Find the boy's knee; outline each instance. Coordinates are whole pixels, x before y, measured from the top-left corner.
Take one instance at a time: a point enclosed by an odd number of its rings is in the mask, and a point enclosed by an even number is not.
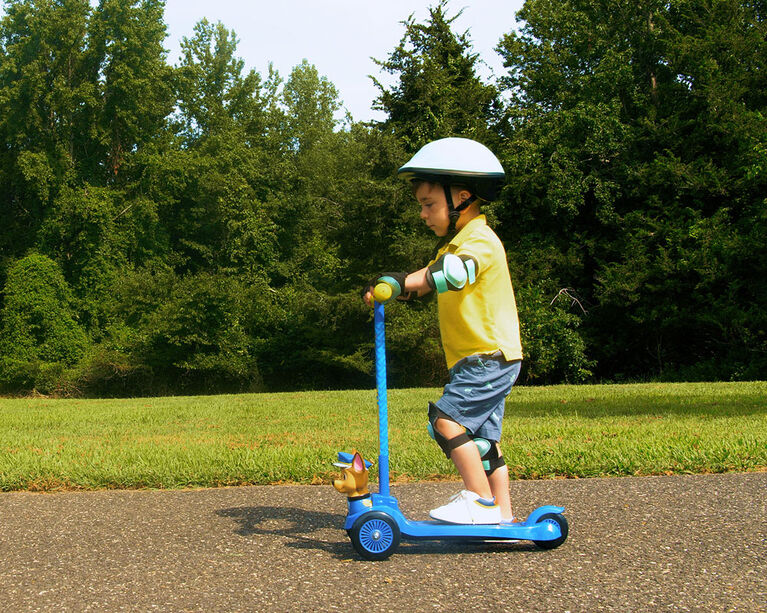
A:
[[[441,435],[446,438],[451,439],[466,433],[465,428],[451,419],[443,417],[439,417],[436,421],[434,426]]]
[[[466,432],[465,428],[440,411],[436,405],[430,402],[429,405],[429,432],[445,454],[448,459],[450,459],[452,450],[465,444],[472,441],[472,440]]]

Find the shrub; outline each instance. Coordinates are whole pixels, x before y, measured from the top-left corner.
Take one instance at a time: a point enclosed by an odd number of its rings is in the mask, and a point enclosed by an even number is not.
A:
[[[253,352],[252,342],[244,330],[244,289],[239,281],[228,276],[203,273],[181,277],[168,270],[156,271],[143,270],[126,276],[117,290],[120,314],[134,333],[125,335],[125,353],[131,356],[129,370],[139,373],[141,369],[149,369],[154,379],[152,386],[168,386],[179,391],[255,391],[261,389],[261,378]],[[99,363],[108,371],[117,365],[116,372],[125,372],[126,360],[125,356]]]
[[[10,266],[4,290],[5,298],[0,320],[0,355],[21,362],[60,362],[67,365],[73,364],[83,355],[88,343],[85,332],[77,321],[71,290],[56,262],[43,255],[33,253],[19,260]]]
[[[566,382],[571,383],[583,382],[591,376],[591,369],[595,363],[586,356],[586,343],[579,333],[580,319],[578,315],[568,312],[565,305],[558,301],[552,302],[552,297],[538,287],[532,286],[517,287],[516,295],[519,313],[523,350],[525,356],[520,382],[541,384]]]

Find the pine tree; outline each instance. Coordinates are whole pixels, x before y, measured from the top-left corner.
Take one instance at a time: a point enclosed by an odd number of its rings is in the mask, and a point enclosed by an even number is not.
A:
[[[412,15],[403,22],[406,31],[399,44],[386,60],[377,62],[381,69],[397,78],[395,84],[388,88],[374,80],[381,93],[374,104],[374,108],[385,112],[388,116],[384,123],[385,129],[390,129],[402,140],[408,150],[414,152],[429,141],[450,136],[462,136],[490,144],[496,140],[489,128],[498,117],[500,107],[496,89],[483,83],[477,74],[478,55],[473,53],[468,33],[457,34],[451,29],[460,12],[451,18],[446,14],[447,1],[443,0],[435,7],[429,9],[429,17],[426,23],[417,23]]]

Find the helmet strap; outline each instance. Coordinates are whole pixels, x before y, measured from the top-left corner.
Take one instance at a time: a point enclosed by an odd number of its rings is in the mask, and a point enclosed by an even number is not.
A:
[[[454,210],[459,213],[465,209],[478,199],[476,195],[471,195],[470,197],[460,203]]]
[[[460,211],[456,210],[453,203],[451,188],[449,184],[443,184],[443,188],[448,209],[448,213],[451,223],[451,227],[459,217]]]
[[[454,232],[456,223],[460,216],[460,212],[465,209],[478,199],[473,193],[470,197],[463,201],[456,207],[454,207],[450,185],[443,184],[443,187],[448,208],[448,213],[450,221],[450,231]]]

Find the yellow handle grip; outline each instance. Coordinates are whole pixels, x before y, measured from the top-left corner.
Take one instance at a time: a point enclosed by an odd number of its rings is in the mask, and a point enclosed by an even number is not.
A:
[[[386,302],[391,298],[393,291],[392,287],[388,283],[382,282],[376,285],[373,292],[373,295],[376,301],[382,304]]]

